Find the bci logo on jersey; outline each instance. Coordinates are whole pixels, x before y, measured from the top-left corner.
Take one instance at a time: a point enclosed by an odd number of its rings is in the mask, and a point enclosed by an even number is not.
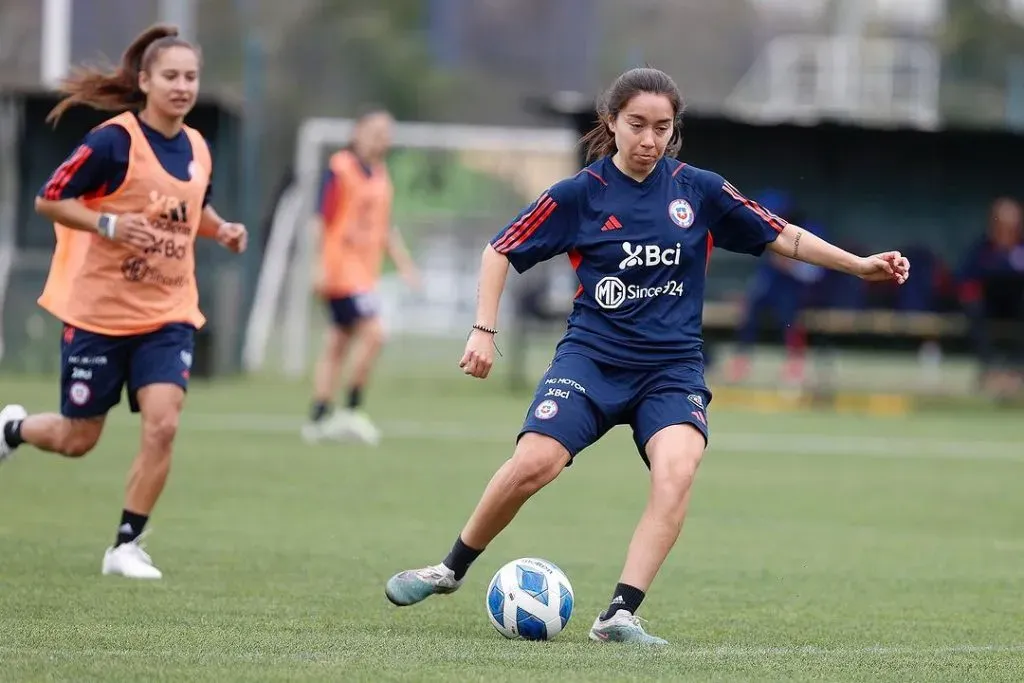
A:
[[[681,244],[676,242],[675,247],[663,248],[658,245],[634,245],[630,242],[623,242],[622,247],[627,256],[619,263],[618,268],[622,270],[638,267],[650,267],[679,265],[681,256]]]

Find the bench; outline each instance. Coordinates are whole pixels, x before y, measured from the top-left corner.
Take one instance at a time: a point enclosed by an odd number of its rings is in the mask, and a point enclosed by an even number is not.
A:
[[[959,312],[938,313],[881,309],[852,310],[811,308],[803,311],[800,318],[811,345],[836,348],[858,348],[876,350],[917,350],[924,341],[938,341],[946,352],[965,353],[971,351],[967,317]],[[508,337],[508,362],[512,388],[518,391],[529,387],[532,379],[526,377],[527,357],[530,338],[538,333],[548,332],[563,324],[571,309],[571,301],[563,298],[552,299],[539,287],[518,289],[515,301],[514,323]],[[741,302],[708,301],[704,307],[703,324],[705,341],[709,348],[720,342],[728,343],[734,341],[743,310]],[[761,337],[766,340],[780,340],[779,329]]]

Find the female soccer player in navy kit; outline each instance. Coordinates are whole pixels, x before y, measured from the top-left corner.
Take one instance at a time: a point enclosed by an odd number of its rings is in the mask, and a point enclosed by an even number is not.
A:
[[[663,645],[666,641],[646,633],[635,613],[681,531],[695,475],[707,444],[709,392],[703,378],[701,321],[707,263],[713,246],[758,256],[766,250],[870,280],[907,281],[910,263],[896,251],[862,258],[850,254],[779,218],[743,196],[719,175],[675,161],[681,142],[681,94],[672,79],[660,70],[641,68],[625,72],[612,85],[599,106],[600,123],[586,138],[593,163],[574,177],[554,185],[489,242],[482,257],[477,317],[460,364],[466,374],[485,379],[492,367],[495,324],[509,263],[520,272],[556,255],[567,253],[581,283],[565,333],[537,390],[511,458],[497,471],[447,557],[438,565],[401,572],[387,581],[386,595],[401,607],[459,589],[469,566],[514,517],[527,499],[553,480],[581,452],[617,424],[630,424],[638,452],[651,472],[650,498],[629,546],[624,567],[608,608],[596,618],[589,635],[595,641]]]

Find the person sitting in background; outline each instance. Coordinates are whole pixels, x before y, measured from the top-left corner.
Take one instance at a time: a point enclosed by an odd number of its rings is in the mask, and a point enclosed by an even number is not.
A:
[[[1016,200],[1003,197],[993,203],[986,235],[969,251],[959,274],[959,290],[960,300],[969,319],[971,337],[980,365],[982,387],[987,391],[1000,396],[1016,392],[1021,384],[1020,368],[1024,357],[1024,341],[1021,334],[1009,335],[1009,345],[1000,345],[993,322],[1013,321],[1024,325],[1024,216],[1021,205]],[[1006,367],[1006,360],[1010,361],[1010,367]]]
[[[730,382],[742,382],[748,377],[751,369],[751,354],[759,332],[761,316],[770,311],[776,324],[782,328],[787,357],[782,373],[782,382],[789,385],[801,385],[805,378],[806,333],[799,321],[799,314],[805,302],[806,286],[820,280],[822,269],[773,252],[759,264],[746,295],[742,317],[739,325],[736,355],[732,358],[727,375]],[[768,193],[759,202],[775,214],[786,213],[793,217],[793,221],[820,236],[820,230],[810,227],[799,209],[790,208],[784,197],[776,193]]]

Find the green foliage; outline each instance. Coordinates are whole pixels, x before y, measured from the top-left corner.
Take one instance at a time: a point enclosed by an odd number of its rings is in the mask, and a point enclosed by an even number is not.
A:
[[[1024,27],[1008,15],[1005,0],[949,0],[947,19],[941,39],[945,70],[956,78],[971,80],[977,83],[1000,86],[1005,83],[1007,59],[1024,51]]]
[[[385,106],[401,119],[420,119],[432,117],[444,101],[450,85],[448,78],[433,65],[422,28],[424,21],[422,3],[415,0],[392,0],[370,4],[353,0],[333,0],[323,3],[316,21],[317,28],[313,35],[296,36],[306,49],[317,49],[328,72],[343,78],[329,78],[330,87],[343,88],[349,101],[371,102]],[[325,53],[322,46],[329,46]]]
[[[1009,14],[1006,0],[949,0],[946,19],[940,39],[943,77],[940,94],[943,114],[948,120],[979,125],[1004,125],[1009,63],[1024,54],[1024,27]]]
[[[399,149],[392,154],[389,165],[395,190],[395,219],[422,217],[427,214],[438,213],[457,215],[516,211],[525,201],[510,184],[497,177],[468,168],[461,164],[456,153],[440,150]]]

